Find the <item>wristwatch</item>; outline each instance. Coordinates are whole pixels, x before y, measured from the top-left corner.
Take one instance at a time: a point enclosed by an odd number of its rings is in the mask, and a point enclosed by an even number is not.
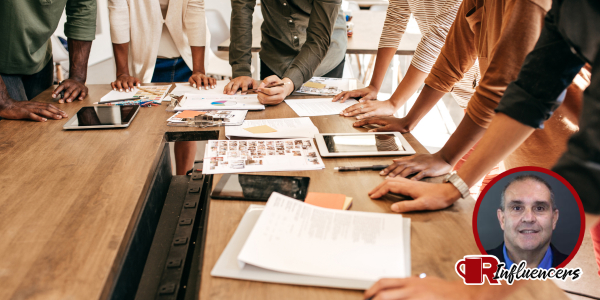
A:
[[[462,196],[462,198],[466,198],[470,195],[470,191],[468,186],[458,175],[456,171],[453,171],[447,175],[446,176],[444,180],[445,183],[448,182],[455,186],[458,189]]]

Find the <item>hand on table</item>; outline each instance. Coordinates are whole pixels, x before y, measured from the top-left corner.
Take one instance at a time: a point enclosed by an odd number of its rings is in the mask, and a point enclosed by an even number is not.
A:
[[[490,297],[484,294],[484,289],[480,286],[468,286],[459,281],[447,281],[439,278],[431,277],[421,278],[413,277],[407,278],[383,278],[378,281],[364,293],[364,299],[381,300],[437,300],[441,299],[450,300],[477,299]]]
[[[260,84],[257,89],[258,95],[258,99],[260,103],[270,105],[275,105],[280,103],[289,95],[294,91],[294,85],[292,81],[288,78],[280,79],[277,75],[273,75],[264,79]],[[271,86],[275,85],[283,83],[283,85],[270,88],[266,88],[266,86]]]
[[[397,176],[402,177],[406,177],[412,174],[417,173],[412,179],[416,181],[426,177],[431,177],[440,176],[448,173],[452,170],[452,166],[442,158],[439,152],[432,154],[417,154],[412,156],[394,159],[392,164],[380,172],[380,175],[386,175],[389,177],[393,178]]]
[[[211,78],[200,72],[194,72],[189,79],[189,84],[195,88],[200,89],[202,86],[206,90],[215,88],[216,83],[216,79],[212,78]]]
[[[61,92],[64,92],[64,96],[57,101],[60,103],[68,102],[67,103],[71,102],[76,99],[82,101],[86,97],[88,93],[88,89],[85,85],[85,82],[78,80],[69,78],[63,81],[59,85],[53,92],[52,95],[53,98],[57,98]]]
[[[376,100],[377,98],[378,89],[370,85],[367,87],[350,91],[345,91],[335,96],[334,97],[332,101],[334,102],[340,100],[341,103],[345,102],[348,98],[360,98],[360,100]]]
[[[397,110],[389,100],[384,101],[370,100],[365,100],[361,99],[358,103],[351,106],[342,111],[339,115],[348,116],[355,116],[359,120],[371,117],[379,117],[392,116]]]
[[[114,91],[126,92],[130,92],[134,87],[139,86],[140,86],[141,81],[137,78],[129,75],[130,74],[120,74],[122,75],[118,75],[116,80],[115,81],[111,83],[111,86]]]
[[[10,99],[1,105],[0,106],[0,117],[7,119],[29,119],[40,122],[48,121],[47,118],[59,120],[68,117],[67,113],[50,104],[38,102],[26,101],[15,101]]]
[[[248,76],[238,76],[240,77],[233,78],[225,87],[223,93],[225,94],[232,95],[236,94],[239,89],[241,89],[241,94],[244,95],[246,94],[248,89],[256,88],[258,86],[258,82],[257,82],[250,77]]]
[[[368,193],[372,199],[377,199],[390,192],[405,195],[410,197],[415,200],[406,200],[397,202],[391,205],[391,210],[399,213],[412,211],[435,210],[443,209],[449,206],[461,197],[460,192],[450,183],[437,184],[411,180],[403,178],[388,178]]]
[[[406,133],[411,131],[416,125],[411,122],[406,118],[384,117],[376,117],[374,118],[366,119],[353,123],[353,127],[361,127],[370,124],[375,124],[383,126],[381,127],[369,130],[369,132],[382,132],[397,131],[401,133]],[[361,105],[360,103],[355,105]]]

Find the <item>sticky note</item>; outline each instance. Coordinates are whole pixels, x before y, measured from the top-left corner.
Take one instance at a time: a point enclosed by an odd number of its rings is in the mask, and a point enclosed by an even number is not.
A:
[[[322,193],[313,192],[309,192],[306,197],[304,202],[313,205],[325,208],[340,209],[340,210],[349,208],[352,198],[346,196],[342,194]],[[351,198],[348,204],[346,204],[347,198]]]
[[[194,111],[186,110],[177,115],[178,118],[193,118],[196,116],[201,115],[206,113],[207,112],[199,111]]]
[[[257,134],[267,133],[278,132],[275,129],[267,125],[262,125],[260,126],[256,126],[252,127],[244,128],[243,129],[252,133]]]
[[[325,84],[314,82],[309,81],[304,84],[305,87],[321,89],[325,88],[326,86]]]

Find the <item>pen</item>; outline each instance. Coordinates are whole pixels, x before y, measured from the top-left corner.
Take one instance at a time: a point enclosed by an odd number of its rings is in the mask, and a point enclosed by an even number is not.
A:
[[[284,82],[279,83],[274,85],[268,86],[263,87],[265,88],[270,88],[282,86],[286,83]],[[247,92],[256,92],[257,90],[257,88],[253,89],[247,90]]]
[[[349,167],[335,167],[334,170],[337,171],[341,172],[346,171],[354,171],[371,170],[375,171],[382,170],[388,167],[390,165],[375,165],[371,166],[367,166]]]

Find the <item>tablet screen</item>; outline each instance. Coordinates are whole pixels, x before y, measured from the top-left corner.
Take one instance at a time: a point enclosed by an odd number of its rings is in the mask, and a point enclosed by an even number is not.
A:
[[[402,145],[401,141],[397,137],[392,134],[378,133],[373,133],[371,134],[349,135],[323,135],[323,138],[330,153],[343,153],[366,152],[380,152],[401,151],[405,150]]]
[[[119,125],[124,125],[130,122],[133,117],[140,106],[134,105],[125,105],[123,106],[104,106],[82,107],[77,113],[75,117],[77,120],[73,122],[72,126],[84,126]]]

